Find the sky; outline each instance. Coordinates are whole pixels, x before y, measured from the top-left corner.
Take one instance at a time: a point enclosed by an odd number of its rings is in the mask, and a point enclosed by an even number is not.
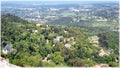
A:
[[[0,0],[3,1],[120,1],[118,0]]]

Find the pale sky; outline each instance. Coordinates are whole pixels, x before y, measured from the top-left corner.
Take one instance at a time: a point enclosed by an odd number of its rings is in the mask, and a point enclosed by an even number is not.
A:
[[[118,0],[0,0],[3,1],[120,1]]]

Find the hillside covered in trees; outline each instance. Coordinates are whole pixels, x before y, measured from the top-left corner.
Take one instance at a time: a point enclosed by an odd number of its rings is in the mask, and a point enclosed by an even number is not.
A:
[[[1,36],[2,46],[1,44],[2,50],[1,49],[2,55],[2,57],[7,58],[8,58],[10,63],[23,67],[57,67],[55,66],[62,67],[87,67],[92,67],[96,65],[104,66],[109,67],[107,66],[114,67],[118,67],[119,65],[119,36],[117,31],[110,31],[110,30],[105,28],[89,27],[85,27],[65,26],[63,25],[59,26],[49,25],[42,23],[28,23],[27,21],[23,20],[19,17],[10,14],[6,14],[1,16]]]

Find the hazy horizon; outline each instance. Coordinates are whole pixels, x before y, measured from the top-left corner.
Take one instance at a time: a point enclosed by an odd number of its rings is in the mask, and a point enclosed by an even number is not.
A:
[[[59,1],[57,2],[62,1],[74,1],[72,0],[0,0],[3,1],[54,1],[56,2]],[[118,0],[73,0],[76,1],[120,1]]]

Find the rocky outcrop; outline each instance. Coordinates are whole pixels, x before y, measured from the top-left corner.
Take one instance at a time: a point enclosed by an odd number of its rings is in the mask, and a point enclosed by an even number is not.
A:
[[[0,57],[0,67],[5,68],[22,68],[20,67],[12,64],[11,65],[7,59]]]

